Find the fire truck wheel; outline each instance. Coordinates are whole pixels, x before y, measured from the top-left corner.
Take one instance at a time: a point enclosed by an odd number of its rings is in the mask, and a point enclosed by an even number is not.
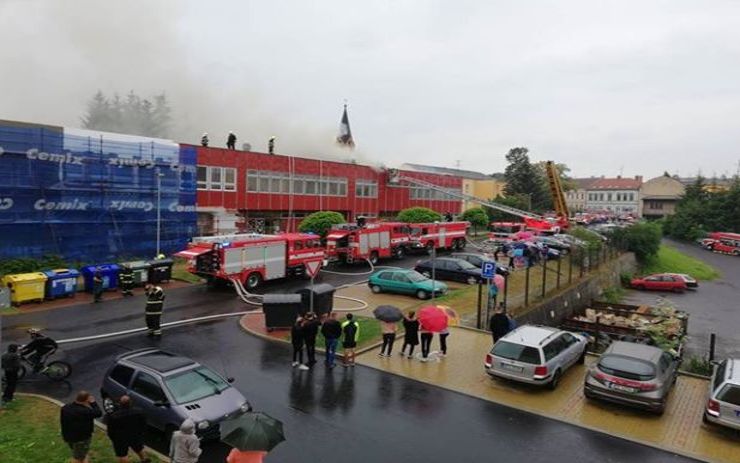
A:
[[[403,247],[399,247],[395,249],[393,253],[395,258],[400,260],[401,259],[404,257],[404,251]]]
[[[372,285],[370,288],[373,293],[377,294],[381,293],[382,289],[380,286],[376,285]]]
[[[255,272],[250,274],[247,278],[245,282],[245,287],[248,291],[256,289],[260,284],[262,279],[261,275],[257,272]]]
[[[432,255],[434,251],[434,245],[432,242],[428,242],[425,248],[426,252],[428,255]]]
[[[466,246],[466,240],[461,238],[461,239],[458,240],[458,250],[464,250]]]
[[[378,261],[378,253],[375,251],[373,251],[370,255],[369,259],[370,263],[374,266],[377,265]]]

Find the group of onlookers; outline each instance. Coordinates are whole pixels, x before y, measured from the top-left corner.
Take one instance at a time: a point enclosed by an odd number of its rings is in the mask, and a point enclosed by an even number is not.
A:
[[[423,328],[415,317],[415,311],[409,311],[404,317],[402,321],[404,330],[404,340],[400,355],[410,359],[416,346],[420,344],[421,337],[421,355],[420,359],[423,363],[429,360],[431,345],[434,335],[434,333]],[[384,357],[390,357],[395,339],[398,326],[396,322],[390,322],[380,321],[383,342],[379,356]],[[437,354],[438,357],[445,357],[447,352],[447,338],[450,332],[446,329],[439,333],[440,350]]]
[[[316,364],[315,352],[317,336],[320,331],[325,340],[325,363],[328,368],[334,368],[336,364],[336,352],[338,345],[341,340],[344,353],[342,366],[350,367],[355,365],[355,351],[359,337],[360,326],[351,313],[347,314],[344,321],[340,323],[333,312],[327,315],[323,323],[315,313],[309,312],[297,318],[291,329],[291,341],[293,348],[293,357],[292,366],[301,370],[307,370]],[[303,354],[305,346],[307,361],[305,364]]]

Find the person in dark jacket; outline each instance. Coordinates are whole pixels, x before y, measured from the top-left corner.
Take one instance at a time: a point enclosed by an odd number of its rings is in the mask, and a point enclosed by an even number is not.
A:
[[[134,276],[133,269],[128,265],[123,265],[119,276],[119,280],[121,291],[123,296],[133,296],[134,280]]]
[[[336,351],[339,339],[342,333],[341,323],[336,319],[336,315],[333,311],[321,327],[321,332],[325,339],[326,349],[325,357],[325,362],[328,368],[335,368],[335,363]]]
[[[101,302],[104,288],[104,282],[100,270],[96,270],[93,277],[93,290],[94,302]]]
[[[303,331],[303,337],[308,360],[306,365],[310,367],[316,363],[315,354],[315,350],[316,340],[320,326],[320,323],[317,318],[316,314],[312,312],[307,312],[302,329]]]
[[[130,396],[122,395],[119,400],[115,410],[106,415],[105,420],[107,427],[107,433],[113,445],[114,452],[120,463],[127,463],[129,448],[133,450],[138,456],[141,462],[148,462],[150,461],[143,452],[144,446],[143,441],[146,428],[146,419],[142,411],[132,406]]]
[[[4,404],[13,400],[18,378],[18,374],[21,366],[21,358],[18,352],[18,345],[14,344],[10,344],[7,349],[7,353],[3,354],[0,360],[1,367],[5,378],[5,386],[3,390],[2,401]]]
[[[505,312],[503,306],[498,306],[495,310],[489,322],[489,327],[491,331],[494,344],[502,337],[506,335],[510,330],[510,321]]]
[[[28,360],[33,366],[34,371],[39,372],[43,367],[45,357],[57,348],[57,343],[52,339],[42,334],[40,329],[36,328],[29,328],[27,331],[31,338],[31,342],[25,345],[20,351],[20,356],[28,356]]]
[[[237,139],[236,135],[232,132],[229,132],[229,134],[227,138],[227,149],[234,150],[235,150],[235,146]]]
[[[162,334],[161,327],[161,319],[163,312],[163,304],[165,297],[163,289],[150,283],[148,283],[145,288],[146,301],[145,316],[146,325],[148,330],[148,336],[160,338]]]
[[[204,147],[208,147],[209,143],[209,138],[208,133],[204,133],[201,138],[201,145]]]
[[[94,428],[94,420],[102,416],[102,412],[92,395],[86,391],[80,391],[77,395],[75,401],[65,405],[61,408],[60,417],[61,430],[62,438],[72,451],[72,459],[73,463],[86,463]]]
[[[343,334],[343,342],[344,354],[343,367],[355,367],[355,351],[359,338],[360,327],[358,322],[355,321],[352,313],[346,314],[346,319],[341,326]]]
[[[303,364],[304,329],[303,331],[304,318],[298,316],[291,329],[291,341],[293,348],[293,359],[292,366],[302,370],[308,370],[307,366]]]
[[[413,353],[415,346],[419,344],[419,321],[415,319],[415,311],[410,311],[407,316],[404,317],[403,326],[405,331],[404,338],[404,342],[400,354],[402,356],[406,355],[407,358],[412,358]],[[407,345],[409,348],[408,353],[405,354]]]

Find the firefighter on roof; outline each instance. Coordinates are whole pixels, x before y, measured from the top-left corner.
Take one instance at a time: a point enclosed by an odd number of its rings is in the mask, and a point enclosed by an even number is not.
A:
[[[272,136],[269,138],[268,145],[268,153],[270,154],[274,154],[274,148],[276,136]]]
[[[234,150],[235,150],[235,147],[237,139],[236,135],[232,132],[230,131],[228,136],[227,139],[227,149]]]
[[[146,299],[145,318],[148,331],[148,336],[153,337],[161,337],[161,319],[163,312],[163,304],[165,297],[163,290],[161,287],[148,283],[145,288]]]
[[[204,147],[208,147],[209,143],[209,140],[208,133],[204,133],[202,136],[201,141],[201,145]]]

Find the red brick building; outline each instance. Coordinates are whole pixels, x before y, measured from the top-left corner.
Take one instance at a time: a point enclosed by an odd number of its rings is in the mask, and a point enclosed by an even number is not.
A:
[[[344,162],[205,147],[196,147],[198,168],[197,181],[198,228],[200,234],[230,233],[236,231],[294,231],[302,218],[318,210],[336,211],[344,214],[348,221],[353,221],[359,216],[371,218],[392,218],[402,209],[418,206],[427,207],[442,213],[447,212],[460,213],[462,201],[438,191],[406,185],[388,185],[386,168]],[[453,176],[418,172],[402,171],[403,175],[428,182],[457,193],[462,191],[462,178]]]

